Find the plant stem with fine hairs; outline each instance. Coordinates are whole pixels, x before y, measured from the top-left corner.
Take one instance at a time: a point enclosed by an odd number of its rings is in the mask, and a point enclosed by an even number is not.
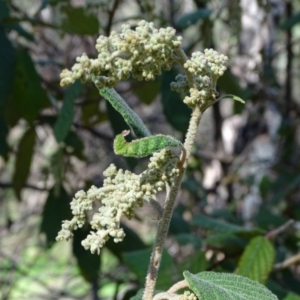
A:
[[[162,217],[159,222],[155,241],[151,257],[146,279],[145,288],[143,296],[143,300],[151,300],[154,294],[156,282],[161,261],[164,245],[172,216],[175,202],[182,180],[195,139],[196,134],[197,130],[202,114],[202,113],[199,107],[195,107],[193,111],[190,121],[188,130],[185,141],[184,146],[186,153],[184,162],[179,167],[179,173],[169,191],[167,194],[166,199],[164,210]]]

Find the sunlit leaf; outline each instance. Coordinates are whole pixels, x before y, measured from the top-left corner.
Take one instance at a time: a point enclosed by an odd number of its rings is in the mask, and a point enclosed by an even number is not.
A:
[[[253,281],[245,277],[233,274],[227,273],[203,272],[195,275],[186,271],[183,273],[185,278],[188,282],[190,288],[196,295],[198,299],[211,300],[258,300],[278,300],[278,298],[273,294],[264,286],[255,281]]]
[[[255,280],[261,283],[265,283],[271,270],[272,270],[275,256],[275,251],[273,246],[271,242],[267,239],[261,236],[257,236],[250,241],[241,257],[238,265],[237,274],[245,276],[253,280]]]

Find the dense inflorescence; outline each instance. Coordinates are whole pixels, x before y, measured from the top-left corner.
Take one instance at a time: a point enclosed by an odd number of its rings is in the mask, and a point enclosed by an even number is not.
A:
[[[212,49],[205,49],[203,53],[199,51],[193,53],[191,59],[186,61],[183,66],[187,73],[191,74],[193,79],[193,83],[188,82],[187,76],[179,74],[175,79],[176,81],[171,84],[171,89],[178,92],[189,95],[184,98],[184,103],[185,103],[192,108],[198,105],[211,105],[216,99],[217,94],[216,89],[216,83],[218,78],[223,75],[226,68],[226,63],[228,59],[225,55],[220,54]]]
[[[109,37],[101,36],[97,39],[96,48],[99,53],[97,58],[91,59],[85,54],[76,59],[76,64],[72,67],[71,71],[66,69],[61,72],[61,85],[64,86],[71,84],[77,79],[81,79],[82,81],[93,80],[100,89],[104,87],[114,87],[118,81],[129,79],[130,75],[139,80],[153,80],[155,76],[161,74],[162,69],[169,70],[174,60],[174,51],[180,47],[182,38],[175,35],[175,29],[170,27],[166,28],[156,29],[153,24],[142,20],[133,31],[128,24],[122,26],[122,31],[119,35],[116,31],[112,31]]]
[[[57,240],[69,240],[73,235],[72,231],[83,226],[86,220],[86,211],[91,210],[94,201],[99,200],[101,205],[97,212],[94,214],[90,223],[93,230],[82,243],[85,249],[89,249],[93,253],[97,252],[98,254],[110,236],[114,238],[114,242],[121,242],[126,234],[120,226],[121,218],[123,215],[130,219],[134,216],[135,209],[143,205],[144,201],[155,200],[157,192],[161,191],[164,187],[166,183],[171,183],[178,172],[177,166],[178,158],[169,150],[165,149],[161,151],[154,153],[146,170],[139,175],[133,173],[129,171],[119,170],[112,164],[102,173],[105,177],[103,187],[99,188],[92,186],[87,192],[81,191],[77,192],[71,204],[73,217],[71,221],[64,221],[60,232],[58,233]]]

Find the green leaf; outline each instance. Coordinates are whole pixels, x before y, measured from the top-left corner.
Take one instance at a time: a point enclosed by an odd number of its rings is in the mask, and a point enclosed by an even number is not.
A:
[[[122,115],[122,116],[126,122],[132,129],[136,136],[139,138],[150,136],[151,134],[147,127],[146,126],[137,114],[130,108],[126,102],[114,89],[105,88],[100,90],[99,91],[101,96],[102,96],[107,100],[108,100],[115,110]],[[125,129],[124,127],[123,130]]]
[[[293,27],[298,23],[300,22],[300,12],[294,14],[283,22],[280,27],[281,27],[281,29],[285,30],[289,30]]]
[[[278,203],[281,199],[283,199],[292,193],[295,189],[299,187],[300,183],[300,174],[296,176],[294,176],[294,177],[291,181],[286,184],[284,188],[283,188],[279,191],[271,198],[270,203],[274,204],[273,205]]]
[[[226,98],[229,98],[242,103],[245,103],[245,101],[239,97],[235,95],[229,94],[227,94],[223,96],[218,99],[218,101]]]
[[[24,134],[19,143],[18,148],[16,155],[16,161],[15,163],[13,179],[12,178],[13,187],[17,197],[20,199],[21,197],[20,193],[23,187],[26,183],[30,170],[32,159],[34,153],[35,141],[36,139],[35,128],[30,127]]]
[[[91,283],[95,282],[98,278],[100,270],[101,256],[97,255],[93,255],[90,251],[86,251],[81,244],[82,240],[84,240],[91,230],[91,226],[86,226],[77,229],[74,233],[73,244],[73,253],[77,260],[78,266],[83,277],[87,282]]]
[[[65,95],[62,107],[60,111],[56,122],[53,129],[55,137],[58,143],[64,141],[70,129],[73,122],[74,112],[74,101],[79,95],[82,90],[82,85],[79,80],[75,82],[75,83],[68,88],[65,94]]]
[[[144,249],[146,248],[146,246],[139,236],[138,237],[137,233],[127,226],[125,224],[121,223],[121,227],[122,227],[126,236],[122,243],[115,243],[112,238],[107,241],[105,246],[119,259],[122,260],[122,256],[124,252],[128,252],[133,251]]]
[[[42,221],[40,231],[46,235],[46,244],[49,249],[55,242],[55,239],[59,230],[61,229],[61,225],[63,220],[67,220],[72,218],[70,207],[70,197],[62,185],[58,187],[55,186],[50,190],[43,210],[42,217]]]
[[[5,121],[1,115],[0,116],[0,156],[1,156],[5,159],[7,159],[7,155],[9,150],[8,142],[7,144],[8,127]]]
[[[227,69],[222,76],[218,79],[217,84],[217,88],[223,91],[223,92],[232,94],[236,95],[241,98],[245,97],[246,96],[246,92],[245,91],[241,86],[239,80],[239,78],[234,75],[231,71],[230,69]],[[234,113],[241,113],[244,108],[244,104],[243,106],[241,102],[235,100],[234,105]]]
[[[41,81],[40,77],[36,71],[35,67],[31,58],[26,50],[23,48],[17,51],[17,55],[16,76],[14,77],[14,81],[12,90],[12,94],[13,100],[16,104],[15,109],[17,113],[21,114],[24,119],[31,123],[35,120],[39,113],[42,108],[48,105],[49,102],[46,91],[42,88]]]
[[[140,289],[135,296],[131,297],[130,300],[142,300],[143,295],[143,291],[145,290],[141,289]]]
[[[160,134],[135,140],[131,142],[127,142],[124,137],[129,134],[129,131],[124,131],[115,137],[114,142],[114,150],[116,154],[125,156],[130,157],[144,157],[168,147],[183,147],[182,143],[176,139],[170,136]]]
[[[206,229],[215,232],[226,234],[234,234],[243,237],[252,237],[261,234],[262,234],[266,233],[262,230],[258,228],[247,228],[226,222],[221,221],[214,218],[209,217],[202,214],[198,214],[193,218],[192,222],[192,226],[193,225],[199,226],[202,229]]]
[[[170,85],[178,73],[173,69],[167,72],[163,70],[162,77],[162,89],[161,93],[162,95],[162,102],[165,116],[173,128],[183,133],[187,131],[191,114],[191,109],[185,104],[184,104],[182,99],[180,95],[170,89]]]
[[[205,255],[205,252],[199,251],[189,256],[180,263],[179,266],[180,272],[185,272],[183,271],[188,270],[193,273],[197,273],[206,270],[206,269],[208,265]]]
[[[15,65],[16,57],[15,50],[10,41],[7,37],[3,29],[0,26],[0,58],[1,56],[0,65],[0,108],[2,109],[3,104],[5,103],[9,94],[11,90],[12,85],[15,72]],[[1,4],[0,6],[0,13],[1,11]]]
[[[255,281],[253,281],[245,277],[227,273],[203,272],[195,275],[185,271],[183,274],[188,283],[191,290],[195,293],[199,300],[268,300],[277,300],[279,299],[266,288],[266,287]]]
[[[98,33],[99,27],[99,23],[96,15],[88,12],[87,11],[84,7],[72,7],[70,4],[62,6],[62,10],[65,14],[66,18],[64,18],[64,19],[61,26],[64,30],[77,34],[82,35],[93,35]]]
[[[110,124],[112,128],[115,135],[119,134],[121,132],[126,128],[128,127],[127,123],[125,122],[123,118],[119,112],[115,110],[109,101],[106,101],[106,105],[108,117],[110,121]],[[137,159],[132,157],[124,157],[128,166],[132,170],[135,168],[138,163]]]
[[[290,292],[283,300],[300,300],[300,296],[294,293]]]
[[[147,272],[149,261],[152,250],[152,248],[145,249],[123,253],[123,260],[127,267],[136,275],[139,282],[143,283]],[[172,257],[168,253],[167,251],[164,251],[163,254],[159,274],[156,287],[158,289],[166,289],[173,284],[173,278],[176,273],[175,266],[174,266]]]
[[[157,77],[156,79],[152,81],[142,82],[136,87],[133,87],[133,91],[138,97],[141,102],[146,104],[149,105],[154,101],[160,91],[161,87],[161,79],[160,81]]]
[[[5,0],[0,0],[0,22],[4,19],[8,17],[9,17],[10,10]]]
[[[256,236],[258,237],[253,238],[247,246],[243,254],[240,259],[238,266],[237,273],[239,275],[245,276],[253,280],[255,280],[261,283],[265,283],[271,270],[272,270],[275,256],[275,251],[273,246],[271,242],[267,239],[261,236]]]
[[[210,9],[204,8],[202,8],[187,14],[185,14],[175,21],[175,26],[180,29],[185,29],[199,21],[199,20],[203,20],[208,18],[212,12]]]
[[[86,158],[83,152],[84,150],[84,144],[82,140],[79,137],[76,132],[72,131],[69,131],[64,141],[66,146],[66,151],[69,155],[73,155],[82,160],[86,160]]]

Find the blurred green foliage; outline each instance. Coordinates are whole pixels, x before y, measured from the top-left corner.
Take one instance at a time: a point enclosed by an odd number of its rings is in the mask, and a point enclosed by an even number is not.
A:
[[[250,1],[263,17],[262,26],[269,25],[269,40],[245,25],[242,20],[248,12],[242,1],[232,0],[227,2],[198,0],[188,1],[153,1],[154,9],[146,5],[146,1],[102,1],[98,0],[66,1],[45,0],[41,1],[0,0],[0,299],[100,299],[130,299],[143,285],[156,226],[156,214],[149,205],[137,212],[136,218],[131,222],[124,220],[126,238],[122,244],[109,243],[100,256],[92,255],[81,246],[82,237],[90,231],[89,226],[76,231],[73,243],[57,243],[54,239],[62,221],[71,217],[69,203],[76,190],[89,188],[92,183],[99,187],[103,180],[102,171],[112,162],[121,167],[141,172],[148,160],[123,159],[112,152],[113,137],[126,128],[123,119],[98,93],[97,89],[90,84],[83,85],[78,82],[66,89],[59,87],[59,75],[63,68],[72,66],[77,56],[85,52],[91,57],[97,54],[93,46],[99,34],[107,35],[128,20],[133,27],[138,20],[145,19],[155,22],[156,26],[173,26],[183,37],[183,46],[188,54],[211,46],[229,56],[228,70],[218,82],[218,93],[237,95],[246,101],[246,105],[236,102],[220,102],[207,112],[200,127],[200,135],[191,158],[171,225],[167,246],[157,288],[167,289],[174,283],[183,279],[182,272],[187,269],[191,272],[210,271],[235,272],[265,284],[282,300],[300,299],[299,267],[273,267],[299,252],[299,226],[289,226],[269,239],[269,233],[293,218],[297,225],[300,217],[300,158],[299,45],[300,4],[296,1]],[[188,126],[190,109],[182,103],[183,96],[171,91],[169,85],[179,71],[175,68],[168,72],[164,72],[152,82],[137,82],[132,79],[121,83],[116,88],[154,133],[171,134],[182,140]],[[243,120],[233,152],[229,154],[224,151],[222,129],[226,120],[234,116]],[[275,146],[273,157],[264,170],[260,169],[249,175],[241,169],[251,170],[254,165],[266,163],[253,159],[255,142],[264,154],[269,151],[264,142],[268,138]],[[248,220],[243,216],[241,206],[254,188],[262,202]],[[220,164],[222,176],[209,187],[204,183],[207,169],[215,160]],[[281,116],[279,128],[274,134],[264,119],[269,106]]]

